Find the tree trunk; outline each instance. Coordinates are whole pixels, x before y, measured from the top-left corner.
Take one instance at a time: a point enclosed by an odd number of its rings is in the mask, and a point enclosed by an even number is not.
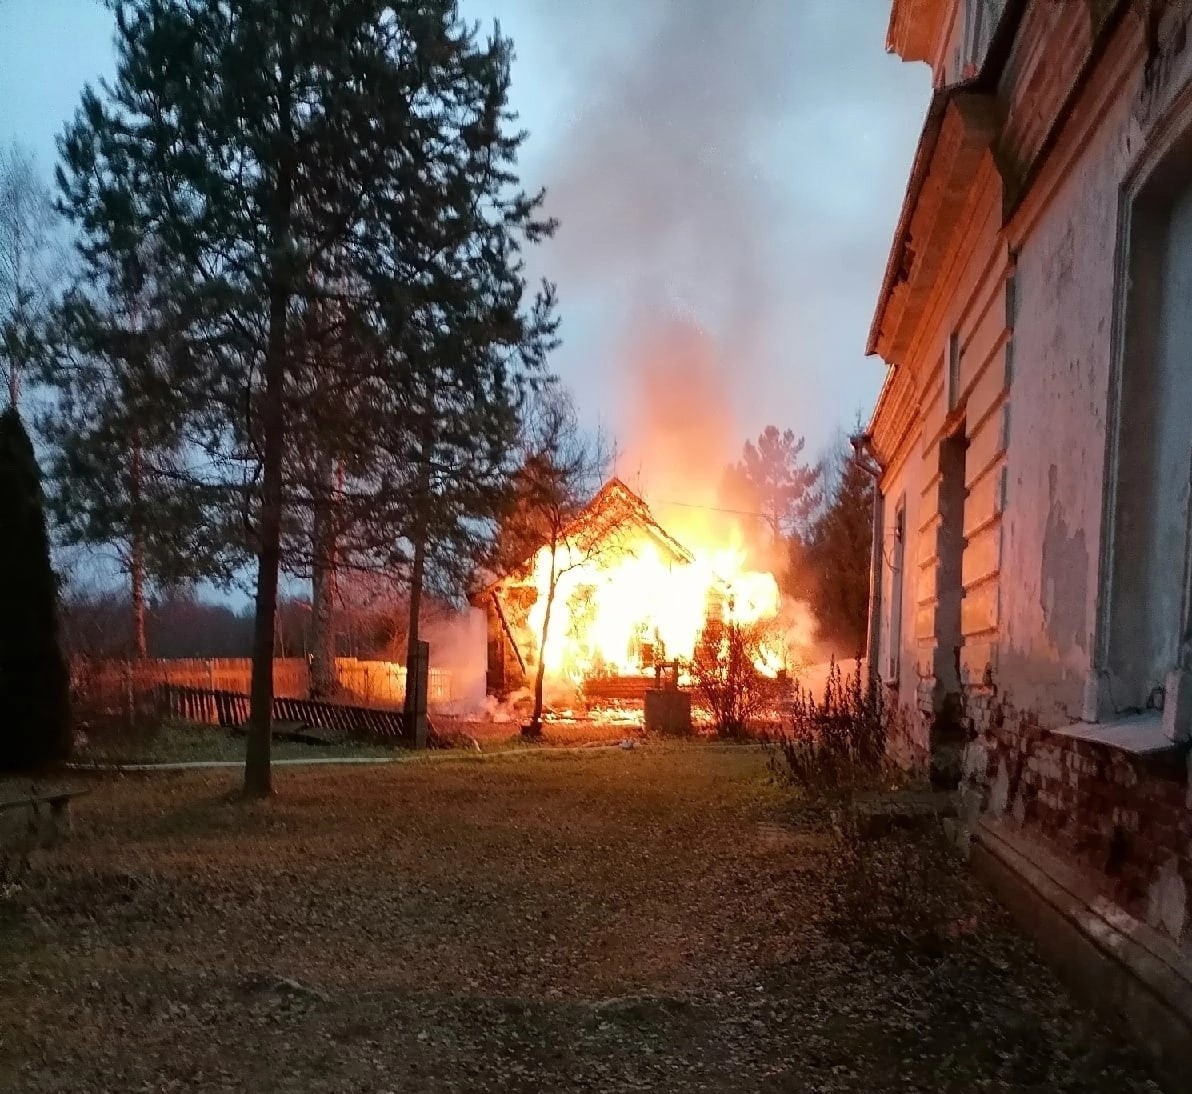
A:
[[[133,646],[134,658],[140,662],[148,658],[146,627],[146,603],[144,583],[144,548],[143,539],[138,533],[133,539],[131,546],[131,571],[130,578],[133,620]]]
[[[276,285],[271,289],[269,341],[265,367],[265,386],[261,409],[263,436],[262,496],[258,535],[258,568],[256,588],[250,693],[249,725],[246,750],[244,791],[249,797],[265,797],[271,793],[270,751],[273,690],[272,670],[276,629],[282,499],[282,478],[287,299],[283,287]]]
[[[332,468],[330,459],[320,457],[316,471],[319,490],[327,492],[316,499],[313,514],[311,685],[311,698],[325,698],[335,695],[338,690],[333,624],[333,607],[336,579],[336,532],[332,498]]]
[[[246,752],[244,791],[249,797],[267,797],[271,791],[270,749],[273,690],[272,670],[276,627],[282,505],[282,484],[287,294],[279,283],[271,289],[269,340],[264,373],[265,383],[261,412],[263,435],[262,496],[258,535],[258,558],[251,674],[249,724]]]
[[[415,512],[412,536],[413,555],[410,575],[408,632],[406,666],[406,691],[404,699],[404,718],[407,734],[416,748],[419,742],[415,720],[418,715],[411,675],[417,660],[420,637],[420,614],[424,583],[429,519],[431,462],[434,452],[434,389],[432,385],[427,395],[422,430],[418,484],[414,500]]]
[[[557,566],[557,537],[552,536],[551,547],[551,562],[546,603],[544,612],[538,659],[535,676],[533,711],[529,725],[524,729],[523,734],[528,737],[537,738],[542,736],[542,718],[544,703],[544,688],[546,648],[558,581]]]
[[[139,661],[146,660],[147,654],[145,587],[145,547],[142,517],[142,448],[139,436],[134,435],[130,457],[130,495],[131,525],[129,569],[132,610],[134,658]]]
[[[291,294],[290,269],[291,224],[295,167],[292,134],[291,69],[286,56],[281,67],[278,95],[279,144],[277,186],[270,218],[268,279],[269,313],[261,408],[262,450],[262,490],[258,534],[258,560],[250,690],[249,718],[244,777],[244,792],[247,797],[267,797],[272,792],[270,763],[273,690],[273,665],[277,609],[283,493],[285,398],[289,347],[288,316]]]
[[[11,409],[16,410],[19,404],[21,383],[21,369],[23,362],[18,360],[16,356],[11,356],[9,360],[8,375],[8,384],[9,404]],[[18,341],[24,338],[26,329],[21,300],[22,295],[18,284],[17,305],[12,317],[16,325]]]
[[[408,634],[406,664],[406,686],[404,700],[404,720],[407,734],[414,746],[418,743],[415,722],[417,714],[412,675],[417,661],[420,636],[419,624],[425,569],[426,541],[425,520],[419,516],[414,534],[413,553],[410,577]]]

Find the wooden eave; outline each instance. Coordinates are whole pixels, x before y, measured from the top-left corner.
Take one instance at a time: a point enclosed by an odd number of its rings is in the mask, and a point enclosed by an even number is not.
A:
[[[893,0],[886,40],[887,51],[895,54],[907,62],[931,62],[934,57],[942,23],[946,12],[946,0]]]
[[[1030,4],[1029,0],[1007,0],[980,69],[976,78],[934,91],[919,139],[866,347],[867,355],[880,354],[893,368],[897,363],[888,354],[888,313],[895,302],[893,298],[912,276],[917,251],[926,245],[920,236],[911,237],[912,223],[918,219],[920,202],[928,178],[936,171],[936,153],[953,106],[958,103],[961,116],[987,114],[982,127],[998,117],[997,98],[999,85],[1005,72]],[[909,51],[913,26],[934,26],[927,9],[919,7],[931,0],[894,0],[888,34],[888,47],[903,56],[898,45],[905,40]],[[984,100],[978,108],[972,101],[965,107],[963,100]],[[986,144],[998,138],[995,132]]]
[[[884,284],[867,345],[867,353],[877,353],[895,369],[903,363],[952,242],[983,157],[989,152],[998,132],[999,122],[996,96],[960,88],[937,94],[926,124]]]
[[[869,433],[872,452],[881,468],[888,468],[895,462],[916,422],[920,392],[909,369],[890,369],[869,428]]]

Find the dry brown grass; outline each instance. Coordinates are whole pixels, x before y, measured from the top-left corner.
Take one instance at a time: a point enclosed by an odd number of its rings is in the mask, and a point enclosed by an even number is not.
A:
[[[29,886],[0,903],[0,1088],[24,1091],[550,1091],[957,1090],[1122,1091],[1147,1089],[1133,1057],[1076,1013],[1000,913],[936,845],[903,836],[853,855],[767,781],[759,750],[695,744],[578,752],[542,750],[500,758],[448,753],[381,768],[278,770],[276,799],[249,805],[235,799],[236,773],[206,772],[96,780],[93,795],[78,802],[76,837],[41,863]],[[907,933],[865,886],[902,887],[920,866],[931,891]]]

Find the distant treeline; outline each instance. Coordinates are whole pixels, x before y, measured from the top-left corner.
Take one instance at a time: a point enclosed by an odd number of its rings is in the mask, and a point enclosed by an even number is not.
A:
[[[180,595],[150,600],[146,612],[147,654],[154,658],[232,658],[252,656],[253,607],[250,602],[239,608],[193,595]],[[63,632],[70,654],[103,658],[130,656],[135,648],[131,607],[127,594],[109,591],[66,597],[63,606]],[[347,613],[337,619],[336,646],[340,656],[385,657],[394,644],[394,612]],[[310,651],[311,607],[307,599],[283,598],[278,607],[275,652],[280,657],[305,657]]]
[[[239,608],[189,591],[150,599],[146,609],[147,655],[152,658],[235,658],[251,656],[254,608],[250,601]],[[128,593],[115,590],[81,592],[73,589],[62,601],[63,638],[70,654],[99,658],[131,657],[135,650],[131,604]],[[336,607],[331,620],[336,656],[399,661],[404,660],[408,623],[408,607],[404,598],[365,607]],[[275,653],[279,657],[307,657],[312,651],[312,625],[310,600],[302,597],[283,597],[278,604]],[[451,607],[435,599],[423,605],[422,616],[424,625],[441,616],[452,615]]]

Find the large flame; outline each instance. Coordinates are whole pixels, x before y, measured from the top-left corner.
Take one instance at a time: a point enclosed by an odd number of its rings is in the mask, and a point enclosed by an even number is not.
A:
[[[739,424],[735,419],[731,360],[696,323],[681,318],[659,324],[653,316],[628,349],[633,389],[624,400],[628,446],[619,457],[624,467],[636,469],[634,490],[655,520],[682,546],[683,560],[645,529],[629,537],[614,536],[607,549],[582,557],[571,543],[562,544],[553,555],[558,581],[543,655],[548,681],[573,686],[600,675],[636,675],[658,662],[689,661],[728,623],[752,624],[773,621],[754,664],[769,676],[798,665],[811,642],[814,625],[805,607],[783,598],[771,568],[782,564],[782,549],[756,511],[756,499],[726,495],[723,471],[740,455]],[[536,595],[525,619],[532,657],[541,639],[552,570],[552,550],[546,545],[535,556],[528,581]]]
[[[691,662],[711,622],[749,624],[778,618],[782,604],[778,584],[771,573],[747,569],[743,547],[688,546],[692,561],[683,561],[646,532],[638,532],[581,556],[575,546],[562,543],[554,553],[555,590],[544,652],[547,679],[576,686],[596,676],[640,674],[659,662]],[[550,595],[552,550],[546,545],[535,555],[531,578],[537,594],[526,621],[535,637],[541,636]],[[756,667],[772,676],[786,666],[786,656],[780,641],[760,654]]]

